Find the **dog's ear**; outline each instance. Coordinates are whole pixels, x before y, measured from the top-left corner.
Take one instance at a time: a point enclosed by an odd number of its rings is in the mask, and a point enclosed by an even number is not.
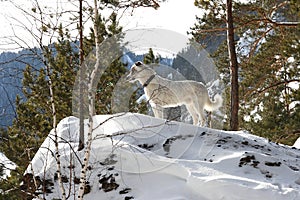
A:
[[[143,65],[144,64],[140,61],[135,62],[135,65],[138,66],[138,67]]]

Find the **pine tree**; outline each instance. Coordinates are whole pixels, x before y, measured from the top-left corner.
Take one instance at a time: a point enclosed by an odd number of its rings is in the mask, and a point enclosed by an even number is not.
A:
[[[160,58],[159,56],[155,56],[152,48],[149,48],[148,53],[144,55],[143,62],[146,64],[155,64],[159,63]]]
[[[113,96],[112,97],[115,86],[120,79],[126,72],[126,66],[122,63],[120,58],[108,64],[108,65],[104,72],[102,73],[98,83],[97,88],[95,99],[96,114],[112,114],[113,112],[112,108]],[[97,21],[98,33],[102,36],[98,38],[100,43],[106,39],[114,36],[122,38],[122,28],[118,25],[116,13],[112,13],[108,20],[100,16]],[[89,37],[85,37],[84,42],[85,52],[91,52],[92,48],[95,44],[95,37],[92,29]],[[119,51],[119,54],[122,55],[122,48],[120,44],[117,43],[121,41],[113,41],[117,44],[110,44],[114,47],[113,51]],[[110,54],[105,56],[110,57]],[[112,52],[113,54],[116,52]]]
[[[95,97],[96,103],[96,110],[97,114],[113,114],[112,108],[112,104],[113,92],[115,87],[117,83],[124,74],[125,74],[126,70],[125,66],[119,60],[112,62],[111,64],[105,71],[101,77],[97,87],[96,98]]]
[[[300,71],[298,66],[299,60],[299,42],[295,44],[295,41],[299,41],[299,33],[295,32],[292,30],[288,30],[282,35],[280,34],[269,37],[261,47],[262,53],[257,53],[248,65],[248,69],[244,76],[247,77],[243,83],[245,88],[251,88],[251,90],[245,90],[245,99],[251,97],[253,105],[244,111],[250,116],[251,116],[250,121],[245,121],[245,127],[260,135],[268,138],[274,141],[279,142],[286,143],[291,145],[300,135],[299,129],[300,125],[299,120],[299,104],[295,103],[299,100],[299,90],[298,90],[300,79]],[[257,113],[251,114],[251,110],[255,109],[259,111]],[[260,68],[260,73],[255,70],[249,70],[252,68]]]
[[[201,74],[200,75],[200,70],[197,69],[197,67],[201,67],[201,63],[204,59],[200,54],[198,50],[197,50],[191,46],[188,46],[187,48],[178,53],[174,59],[172,64],[172,68],[179,72],[185,79],[197,81],[206,84]],[[205,63],[203,64],[208,64],[206,63]]]
[[[192,29],[192,33],[196,40],[202,42],[200,43],[206,47],[208,42],[213,39],[216,39],[217,34],[221,33],[227,36],[227,47],[228,59],[226,64],[230,69],[230,105],[228,113],[230,117],[230,130],[237,130],[239,125],[238,113],[239,107],[239,95],[238,88],[239,90],[238,75],[238,65],[234,39],[235,35],[234,23],[236,23],[233,18],[233,4],[232,0],[227,0],[226,3],[223,1],[206,1],[198,0],[200,1],[195,1],[195,5],[201,8],[206,10],[204,16],[201,18],[196,18],[199,22]],[[209,36],[207,35],[209,32],[213,33]]]
[[[16,102],[17,117],[14,121],[12,126],[8,128],[8,134],[7,139],[1,149],[7,156],[11,160],[18,165],[17,169],[13,172],[9,180],[10,187],[20,188],[20,184],[23,180],[23,174],[29,163],[40,146],[49,133],[52,128],[52,112],[50,100],[50,96],[48,86],[48,81],[46,75],[45,68],[28,65],[24,71],[23,86],[23,92],[25,99],[17,97]],[[57,109],[57,117],[59,121],[63,118],[72,114],[72,92],[78,65],[78,53],[73,48],[68,35],[62,31],[62,27],[60,27],[60,37],[58,41],[52,45],[44,47],[43,56],[38,54],[37,59],[42,58],[48,58],[44,60],[40,59],[41,63],[44,65],[51,65],[52,69],[51,78],[53,82],[55,105]],[[11,192],[15,195],[20,195],[17,199],[25,199],[27,194],[25,194],[19,190],[18,191],[12,190]]]
[[[239,80],[240,86],[240,114],[239,112],[240,127],[251,131],[256,134],[264,136],[276,141],[292,144],[295,138],[299,137],[299,123],[295,121],[296,114],[299,109],[295,99],[299,96],[298,91],[292,88],[291,84],[299,84],[299,19],[299,3],[296,1],[275,1],[267,0],[262,2],[260,1],[244,3],[233,2],[234,12],[233,18],[235,27],[237,50],[240,68],[240,76]],[[223,44],[219,42],[225,30],[225,25],[223,13],[225,13],[221,1],[204,1],[200,0],[195,2],[198,7],[207,9],[203,17],[197,19],[198,23],[192,28],[192,33],[195,39],[206,45],[216,39],[218,44]],[[228,61],[226,49],[224,45],[220,45],[217,51],[214,52],[214,57],[217,65],[223,75],[225,83],[229,83]]]

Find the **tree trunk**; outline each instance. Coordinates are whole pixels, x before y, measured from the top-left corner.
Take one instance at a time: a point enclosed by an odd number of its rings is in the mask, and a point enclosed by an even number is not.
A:
[[[229,57],[230,61],[231,75],[231,110],[230,125],[230,129],[233,130],[238,130],[239,123],[238,122],[239,99],[239,95],[238,74],[238,65],[236,53],[235,49],[234,36],[233,18],[232,15],[232,0],[228,0],[226,1],[227,11],[227,41]]]
[[[61,169],[62,169],[60,161],[60,156],[58,144],[58,138],[56,124],[57,126],[57,122],[56,108],[55,104],[54,99],[53,85],[50,70],[51,72],[50,65],[49,63],[47,66],[46,64],[46,71],[48,79],[48,84],[50,96],[51,106],[52,110],[53,126],[55,140],[54,140],[56,152],[55,153],[55,157],[57,166],[57,171],[56,171],[58,179],[59,186],[62,194],[62,200],[66,200],[66,196],[65,189],[63,184],[62,177]]]
[[[80,89],[79,100],[80,104],[79,111],[79,142],[78,151],[82,150],[84,147],[84,94],[83,96],[84,86],[85,72],[83,64],[84,57],[83,46],[83,34],[82,15],[82,0],[79,0],[79,25],[80,43],[80,85]]]
[[[96,63],[93,70],[90,75],[88,85],[88,96],[89,102],[88,106],[89,110],[89,114],[88,133],[87,140],[85,148],[84,157],[81,172],[80,181],[78,195],[78,200],[83,200],[84,190],[85,192],[86,180],[86,175],[89,163],[89,161],[91,150],[92,141],[93,123],[93,116],[95,111],[94,100],[93,84],[95,81],[96,75],[99,68],[100,57],[99,53],[100,43],[98,39],[99,38],[99,34],[97,30],[97,21],[99,18],[98,8],[97,4],[97,0],[94,0],[94,15],[95,19],[94,26],[95,44],[96,46]]]

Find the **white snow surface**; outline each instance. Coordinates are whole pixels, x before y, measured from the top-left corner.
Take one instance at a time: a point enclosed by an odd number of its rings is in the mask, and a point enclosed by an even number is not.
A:
[[[4,154],[0,152],[0,163],[3,168],[3,174],[2,178],[0,175],[0,179],[4,179],[8,177],[9,175],[10,177],[10,171],[15,169],[16,167],[15,163],[14,163],[7,158]]]
[[[300,149],[300,137],[299,137],[294,144],[293,147]]]
[[[247,199],[264,200],[268,199],[277,200],[293,200],[300,199],[300,150],[296,148],[273,143],[265,139],[242,131],[230,132],[195,126],[178,122],[168,121],[138,114],[126,113],[122,114],[94,116],[94,123],[93,140],[88,174],[87,179],[90,189],[89,193],[85,194],[84,199],[91,200],[97,199],[110,200],[130,199],[139,200],[241,200]],[[62,169],[62,175],[66,178],[64,185],[69,199],[77,199],[78,184],[74,184],[74,177],[79,178],[81,168],[78,159],[83,159],[84,151],[77,152],[78,130],[78,119],[74,117],[69,117],[64,119],[58,124],[57,128]],[[28,166],[26,173],[33,174],[53,183],[47,186],[51,193],[39,195],[45,199],[62,198],[55,174],[56,170],[54,137],[52,130],[31,162],[33,164]]]

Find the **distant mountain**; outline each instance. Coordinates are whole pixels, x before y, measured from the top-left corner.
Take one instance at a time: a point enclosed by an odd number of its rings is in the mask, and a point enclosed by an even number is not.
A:
[[[16,115],[15,110],[15,100],[17,95],[20,95],[22,98],[22,85],[23,71],[27,64],[37,67],[37,68],[41,66],[41,63],[36,57],[30,50],[25,49],[18,52],[4,52],[0,54],[0,92],[1,96],[0,101],[0,128],[5,128],[11,124]],[[38,54],[39,52],[37,49],[36,51]]]
[[[136,54],[132,52],[128,52],[124,54],[121,59],[122,62],[127,65],[127,69],[131,69],[130,68],[135,62],[139,61],[143,61],[144,57],[145,54]],[[160,60],[160,64],[163,65],[168,66],[172,66],[174,58],[167,58],[161,57]]]

